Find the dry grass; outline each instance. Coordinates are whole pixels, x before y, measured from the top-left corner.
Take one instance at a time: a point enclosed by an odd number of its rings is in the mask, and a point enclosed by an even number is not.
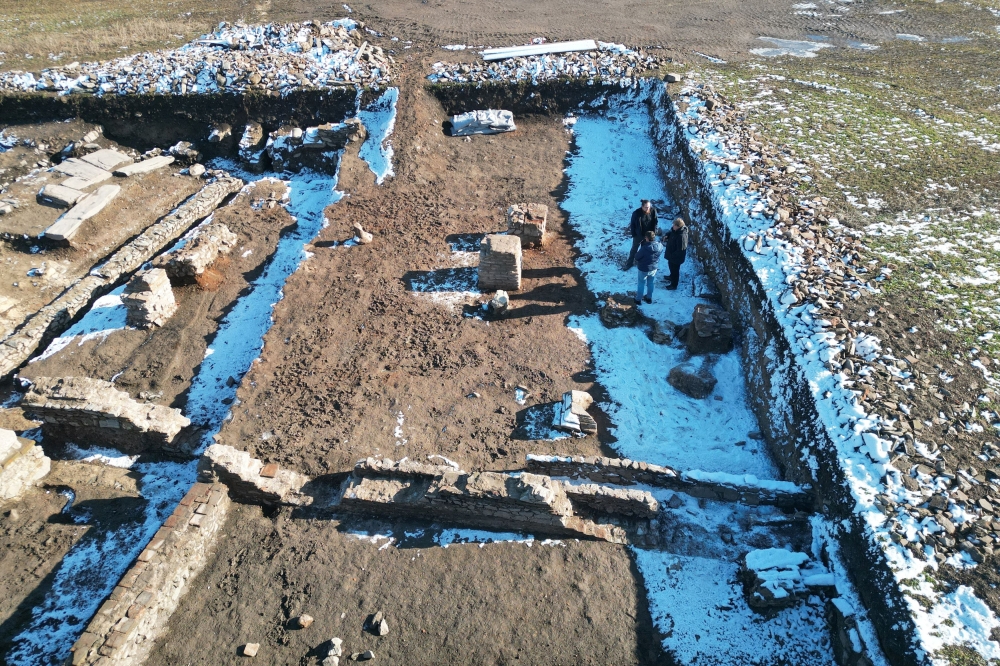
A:
[[[182,0],[0,0],[0,68],[35,71],[54,65],[78,61],[107,59],[135,51],[176,46],[211,29],[220,21],[255,20],[261,19],[256,3],[245,0],[213,0],[206,2]]]

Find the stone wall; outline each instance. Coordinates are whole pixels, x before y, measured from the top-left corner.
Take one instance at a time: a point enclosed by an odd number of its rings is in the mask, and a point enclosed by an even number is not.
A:
[[[307,476],[288,470],[279,468],[275,463],[266,464],[244,452],[227,445],[213,444],[206,449],[199,462],[199,477],[204,480],[217,480],[226,484],[232,497],[238,501],[251,504],[304,506],[312,503],[313,498],[303,493],[301,488],[311,481]]]
[[[598,523],[577,512],[647,519],[656,513],[658,505],[651,495],[642,491],[588,486],[570,486],[547,476],[528,473],[513,474],[493,472],[469,473],[447,467],[370,460],[360,463],[346,482],[338,505],[340,509],[387,516],[449,522],[479,528],[522,531],[557,536],[586,536],[618,543],[626,542],[625,530],[614,525]]]
[[[518,237],[493,234],[485,237],[481,242],[480,257],[478,269],[478,284],[480,289],[484,291],[503,290],[519,290],[521,283],[522,257],[521,242]]]
[[[214,222],[200,227],[182,248],[156,258],[153,265],[164,270],[173,284],[183,284],[189,282],[205,271],[222,254],[228,254],[237,242],[237,237],[225,224]]]
[[[17,437],[13,431],[0,429],[0,501],[15,499],[49,473],[51,466],[51,460],[45,456],[41,447],[36,445],[32,440]]]
[[[42,428],[47,441],[53,443],[73,442],[79,444],[112,445],[127,453],[139,453],[149,450],[170,453],[186,453],[181,443],[174,442],[180,431],[190,425],[190,420],[183,416],[180,410],[150,403],[137,402],[110,382],[84,377],[50,378],[38,376],[20,403],[26,413],[43,422]]]
[[[575,479],[587,479],[595,482],[629,486],[643,484],[672,489],[700,498],[753,505],[772,505],[791,510],[816,511],[815,499],[811,494],[791,483],[758,480],[754,477],[699,472],[699,471],[683,472],[666,467],[627,459],[615,459],[603,457],[568,457],[527,455],[526,469],[531,472]]]
[[[219,531],[224,524],[230,503],[224,487],[219,484],[196,483],[153,537],[88,624],[85,631],[73,647],[70,663],[74,666],[97,664],[104,666],[142,664],[155,641],[163,632],[172,613],[187,590],[187,585],[204,567]]]
[[[223,176],[208,184],[174,211],[146,229],[137,237],[117,250],[108,261],[71,285],[59,296],[32,316],[15,332],[0,342],[0,379],[8,376],[35,353],[38,348],[56,336],[99,297],[110,291],[125,277],[138,269],[197,222],[205,218],[227,198],[242,189],[243,181],[237,178]]]

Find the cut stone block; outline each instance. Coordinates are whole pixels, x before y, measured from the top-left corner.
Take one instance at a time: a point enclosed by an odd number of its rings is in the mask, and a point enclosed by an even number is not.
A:
[[[175,157],[168,155],[161,155],[117,168],[113,172],[115,176],[124,177],[129,177],[148,173],[170,165],[175,161]]]
[[[65,181],[62,185],[80,190],[90,186],[95,185],[111,178],[111,172],[77,158],[69,158],[52,168],[57,172],[70,176],[69,180]]]
[[[512,204],[507,211],[507,226],[509,234],[517,236],[521,239],[522,246],[542,245],[544,241],[548,209],[546,205],[531,203]]]
[[[201,275],[220,255],[229,253],[237,241],[237,236],[221,223],[211,223],[197,230],[193,238],[181,249],[161,256],[154,260],[154,266],[165,269],[170,279],[176,283],[181,283]]]
[[[481,243],[480,248],[480,260],[478,270],[478,286],[483,291],[508,290],[519,290],[521,285],[522,256],[521,241],[517,236],[501,235],[486,235]]]
[[[102,210],[119,194],[121,188],[117,185],[106,185],[80,199],[74,207],[65,213],[53,224],[45,230],[44,236],[55,241],[68,242],[75,236],[83,222],[98,214]]]
[[[83,161],[101,169],[109,172],[123,165],[133,162],[132,158],[125,154],[112,149],[102,149],[79,158]]]
[[[723,309],[717,306],[709,304],[697,304],[694,309],[692,321],[688,329],[686,344],[690,354],[727,353],[733,348],[733,327],[729,314]]]
[[[37,196],[39,203],[58,207],[67,208],[72,206],[85,196],[84,192],[58,184],[48,184],[40,190]]]
[[[50,472],[51,460],[43,454],[42,449],[31,440],[17,437],[13,431],[0,429],[0,501],[16,498]]]

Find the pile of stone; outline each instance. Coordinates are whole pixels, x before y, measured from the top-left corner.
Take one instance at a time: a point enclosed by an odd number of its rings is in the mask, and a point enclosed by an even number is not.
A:
[[[56,443],[71,442],[84,445],[114,446],[127,453],[140,453],[150,449],[174,453],[178,448],[173,444],[176,436],[191,423],[178,409],[133,400],[126,392],[118,390],[111,382],[82,377],[49,378],[39,377],[33,379],[33,384],[20,403],[25,412],[40,421],[47,442]]]
[[[667,380],[670,385],[682,393],[694,399],[703,399],[708,397],[712,392],[717,384],[718,380],[711,372],[707,363],[697,365],[691,362],[686,362],[674,367],[669,371]]]
[[[521,285],[522,255],[520,239],[516,236],[493,234],[485,236],[480,245],[480,257],[478,269],[478,286],[483,291],[506,290],[519,290]]]
[[[50,459],[44,455],[42,448],[36,445],[34,441],[17,437],[13,431],[0,428],[0,501],[15,499],[49,473],[51,465]]]
[[[491,62],[459,63],[436,62],[428,79],[433,82],[452,82],[461,83],[495,81],[530,81],[535,82],[565,78],[599,79],[610,82],[636,79],[646,71],[657,70],[664,61],[661,57],[625,48],[621,45],[598,42],[598,49],[594,51],[518,57]]]
[[[513,474],[490,472],[468,473],[448,467],[427,466],[427,470],[398,468],[390,461],[384,461],[377,472],[371,464],[357,467],[345,485],[338,505],[340,509],[384,516],[448,522],[479,528],[513,530],[557,536],[586,536],[623,544],[626,539],[624,531],[615,525],[597,523],[576,513],[564,483],[549,477],[527,473]],[[616,496],[605,505],[611,514],[624,502],[635,504],[628,515],[638,516],[649,510],[651,497]],[[597,494],[584,492],[593,507]]]
[[[691,323],[687,328],[685,339],[688,350],[691,354],[722,354],[731,351],[733,347],[733,327],[729,314],[721,307],[709,304],[697,304],[694,309]]]
[[[12,71],[0,73],[0,91],[38,91],[91,94],[196,94],[266,90],[286,94],[295,90],[322,88],[348,84],[384,85],[390,82],[393,60],[380,47],[369,44],[359,30],[362,25],[348,18],[328,23],[311,22],[247,26],[222,23],[216,31],[175,50],[148,52],[104,62],[71,63],[67,66],[45,69],[38,73]]]
[[[530,246],[539,246],[544,243],[548,210],[547,205],[532,203],[521,203],[511,205],[508,209],[506,215],[508,234],[519,237],[523,247]]]
[[[813,561],[807,553],[790,551],[778,547],[751,551],[744,557],[741,573],[745,583],[745,591],[748,604],[753,608],[761,609],[784,608],[797,604],[804,595],[826,592],[835,592],[835,577],[821,565]]]
[[[269,134],[265,149],[272,162],[272,168],[277,171],[296,170],[306,167],[320,168],[335,163],[330,153],[343,149],[349,142],[363,140],[366,135],[365,128],[359,119],[353,118],[341,123],[328,123],[303,130],[297,127],[285,126]],[[251,130],[249,135],[244,133],[249,145],[257,132]],[[254,152],[252,147],[248,146],[248,156],[252,159]],[[241,152],[244,147],[241,141]]]
[[[593,399],[588,392],[572,390],[564,393],[561,402],[555,405],[554,414],[552,425],[556,429],[571,433],[584,435],[597,433],[597,423],[586,411],[593,403]]]
[[[265,166],[262,161],[264,153],[264,144],[267,137],[262,126],[256,122],[251,122],[246,125],[238,145],[240,158],[253,172],[261,172]]]
[[[192,238],[180,249],[157,258],[153,263],[155,267],[164,269],[171,282],[177,284],[186,284],[203,274],[206,269],[217,260],[220,254],[228,254],[237,243],[237,237],[225,224],[213,222],[197,229]]]
[[[122,301],[127,310],[127,323],[138,328],[150,328],[154,326],[162,326],[175,312],[177,308],[169,278],[165,270],[158,268],[154,268],[139,273],[127,284],[122,296]]]

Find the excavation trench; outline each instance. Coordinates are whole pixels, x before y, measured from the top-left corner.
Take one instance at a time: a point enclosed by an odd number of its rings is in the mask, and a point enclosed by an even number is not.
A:
[[[575,251],[575,267],[599,306],[634,289],[634,273],[620,271],[628,248],[621,227],[640,198],[653,199],[663,222],[680,213],[690,218],[693,244],[678,291],[665,292],[660,271],[652,305],[643,306],[639,326],[607,328],[597,311],[571,313],[564,321],[588,354],[604,421],[609,427],[604,452],[680,470],[713,483],[740,483],[757,488],[804,487],[815,513],[699,497],[637,481],[660,502],[661,514],[651,523],[620,521],[630,533],[631,571],[646,593],[638,614],[649,618],[671,663],[833,663],[857,652],[834,608],[853,605],[863,617],[853,586],[859,586],[887,652],[902,639],[885,607],[886,567],[864,548],[859,525],[843,531],[836,522],[850,517],[849,498],[815,421],[811,395],[797,380],[781,328],[769,312],[757,278],[734,239],[727,238],[692,156],[687,153],[670,101],[653,85],[632,88],[560,82],[536,86],[431,87],[447,114],[479,108],[507,108],[545,123],[570,113],[571,146],[557,198]],[[325,227],[324,209],[339,200],[336,173],[251,174],[222,154],[211,164],[251,182],[279,177],[289,190],[286,209],[298,222],[273,234],[266,261],[258,261],[238,293],[214,316],[218,325],[204,334],[203,357],[190,370],[170,403],[194,421],[197,456],[239,408],[240,381],[260,354],[287,279],[300,267],[304,249]],[[114,596],[115,582],[127,579],[165,521],[185,506],[210,505],[219,487],[196,485],[198,460],[157,460],[149,456],[133,463],[147,504],[139,522],[80,541],[66,556],[27,626],[18,627],[9,663],[57,663]],[[191,138],[210,121],[252,118],[278,125],[290,120],[302,125],[354,114],[357,97],[222,100],[188,98],[174,109],[159,99],[47,102],[80,105],[73,111],[104,123],[108,133],[136,146]],[[425,520],[346,515],[328,501],[341,487],[347,470],[337,469],[306,486],[316,506],[278,510],[290,533],[319,544],[330,542],[324,524],[359,543],[315,546],[340,567],[371,559],[365,548],[432,549],[456,543],[496,543],[491,548],[524,547],[506,543],[531,537],[451,526],[429,514]],[[796,605],[759,612],[745,605],[740,556],[769,547],[803,552],[838,585],[804,591]],[[665,381],[671,367],[693,359],[676,333],[698,305],[723,305],[735,321],[735,350],[694,359],[713,371],[719,383],[706,400],[683,397]],[[468,238],[450,238],[452,268],[403,278],[409,292],[459,313],[461,326],[483,323]],[[245,525],[261,539],[271,539],[256,507],[227,508],[224,502],[212,521],[207,543],[194,549],[212,589],[228,585],[218,563],[247,557],[235,535]],[[540,454],[557,454],[549,473],[577,485],[586,475],[569,478],[566,441],[548,427],[550,405],[538,404],[523,411],[518,428]],[[393,167],[383,141],[395,120],[395,96],[365,98],[374,140],[359,147],[381,182]],[[197,625],[202,594],[162,613],[151,638]],[[120,335],[101,323],[116,319],[95,306],[63,334]],[[161,641],[140,651],[154,663],[169,663],[179,649]],[[849,625],[877,653],[879,649],[866,618],[857,617]],[[30,98],[4,101],[17,117],[35,118]],[[788,404],[775,405],[773,386],[792,386]],[[342,239],[322,246],[336,252],[358,252]],[[798,449],[807,443],[819,465],[811,470]],[[99,335],[75,353],[101,353]],[[504,577],[502,553],[484,559]],[[261,575],[277,575],[266,562],[253,562]],[[397,446],[406,445],[400,406]],[[581,546],[580,558],[590,557],[599,543]],[[428,554],[447,572],[448,557]],[[157,126],[137,130],[136,117]],[[205,311],[192,309],[192,322]]]

